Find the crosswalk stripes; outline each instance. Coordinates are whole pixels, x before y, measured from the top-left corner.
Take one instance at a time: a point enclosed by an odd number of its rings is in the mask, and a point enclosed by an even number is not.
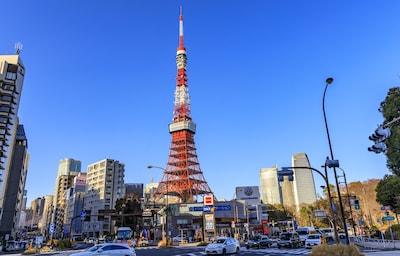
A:
[[[284,254],[297,255],[307,255],[309,254],[311,250],[310,249],[300,248],[290,249],[292,248],[280,248],[282,249],[274,248],[267,248],[265,249],[242,249],[241,252],[249,251],[256,252],[261,252],[267,254],[274,254],[278,255],[281,254],[286,255]]]
[[[280,248],[282,249],[275,248],[253,249],[248,249],[245,247],[241,247],[241,254],[246,255],[267,255],[271,254],[276,255],[308,255],[311,251],[310,249],[300,248]],[[206,255],[204,250],[198,251],[199,248],[193,247],[174,247],[182,252],[173,256],[199,256]],[[136,250],[147,250],[149,249],[158,250],[161,248],[155,247],[137,247]]]
[[[135,247],[135,250],[140,250],[155,249],[161,249],[158,247],[151,246],[148,246],[144,247]]]

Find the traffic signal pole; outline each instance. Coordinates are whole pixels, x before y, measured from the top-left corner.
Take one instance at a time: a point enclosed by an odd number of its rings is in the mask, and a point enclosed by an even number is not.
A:
[[[290,174],[290,169],[308,169],[316,172],[321,175],[321,176],[324,180],[326,184],[328,195],[328,202],[329,202],[332,219],[333,227],[334,225],[335,233],[334,231],[336,243],[339,243],[339,237],[337,232],[337,228],[336,219],[334,214],[334,210],[333,205],[331,193],[329,183],[327,172],[327,167],[325,164],[325,175],[317,169],[316,169],[312,167],[304,166],[305,167],[300,166],[290,167],[282,167],[283,171],[279,171],[278,174],[278,178],[279,180],[279,176],[288,176],[293,175],[293,170]]]

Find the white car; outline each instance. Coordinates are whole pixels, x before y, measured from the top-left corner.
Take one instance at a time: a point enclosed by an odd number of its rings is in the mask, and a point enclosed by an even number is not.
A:
[[[220,237],[222,238],[218,238],[211,243],[206,246],[205,251],[206,255],[223,255],[232,253],[236,253],[236,254],[240,253],[240,244],[236,239],[228,237]]]
[[[136,256],[135,249],[126,244],[112,243],[106,243],[104,244],[98,244],[90,248],[83,252],[81,252],[70,254],[70,256],[93,256],[91,255],[102,256],[120,255],[129,256]]]
[[[172,238],[172,239],[174,243],[184,243],[188,241],[187,237],[185,235],[181,236],[182,235],[178,235]]]
[[[312,248],[314,246],[318,246],[324,244],[324,239],[325,239],[322,234],[317,233],[315,234],[309,234],[306,239],[305,242],[305,248]]]

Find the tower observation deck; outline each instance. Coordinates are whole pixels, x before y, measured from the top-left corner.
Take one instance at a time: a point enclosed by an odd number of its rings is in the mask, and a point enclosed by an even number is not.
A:
[[[176,60],[177,67],[176,86],[174,95],[175,99],[174,104],[173,121],[169,126],[169,131],[172,136],[172,140],[170,150],[167,166],[164,170],[163,176],[154,194],[157,198],[166,195],[179,197],[180,202],[196,202],[199,196],[212,195],[212,192],[205,180],[198,161],[194,139],[194,135],[196,131],[196,125],[192,120],[190,108],[190,101],[186,68],[187,63],[186,50],[184,46],[183,27],[183,16],[181,7],[179,19],[179,45],[177,49]]]

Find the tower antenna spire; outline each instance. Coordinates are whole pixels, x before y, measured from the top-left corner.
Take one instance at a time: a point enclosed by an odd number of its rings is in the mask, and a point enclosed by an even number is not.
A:
[[[183,25],[183,15],[182,6],[180,6],[179,25],[179,46],[177,50],[179,51],[181,50],[185,51],[186,50],[184,46],[184,42]]]

